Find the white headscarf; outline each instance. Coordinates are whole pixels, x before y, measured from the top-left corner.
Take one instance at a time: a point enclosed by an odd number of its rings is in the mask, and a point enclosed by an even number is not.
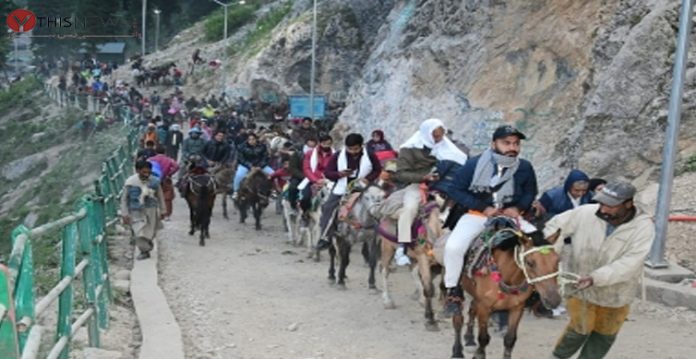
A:
[[[427,147],[431,149],[431,154],[438,160],[448,160],[463,164],[467,159],[467,155],[458,148],[450,139],[445,136],[439,143],[436,143],[431,133],[438,128],[443,128],[446,133],[446,128],[443,122],[438,119],[427,119],[421,123],[419,130],[412,135],[400,148],[417,148],[421,149]]]

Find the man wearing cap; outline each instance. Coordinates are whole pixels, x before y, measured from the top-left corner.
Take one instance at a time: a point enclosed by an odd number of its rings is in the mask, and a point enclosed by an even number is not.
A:
[[[538,192],[535,172],[531,163],[519,157],[521,141],[527,137],[513,126],[505,125],[497,128],[494,132],[490,148],[478,156],[469,159],[456,173],[457,182],[453,184],[449,194],[450,198],[468,210],[458,221],[446,244],[444,253],[445,275],[444,279],[448,292],[445,310],[447,314],[460,313],[463,294],[459,282],[464,263],[464,255],[475,238],[482,232],[489,217],[504,215],[516,219],[522,231],[533,232],[536,228],[521,218],[521,214],[530,208]]]
[[[602,359],[608,353],[630,310],[630,304],[636,296],[645,258],[648,254],[655,234],[653,222],[650,217],[635,206],[633,200],[636,190],[630,183],[614,182],[608,184],[594,196],[595,204],[584,205],[556,216],[547,223],[544,232],[549,235],[559,231],[562,237],[572,236],[572,249],[568,267],[571,272],[581,275],[574,292],[566,302],[570,321],[553,351],[552,358],[568,359],[580,350],[579,359]],[[564,242],[559,241],[555,244],[560,247]]]

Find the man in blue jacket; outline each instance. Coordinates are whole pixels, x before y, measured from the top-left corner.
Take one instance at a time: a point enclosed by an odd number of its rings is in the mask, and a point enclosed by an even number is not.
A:
[[[478,156],[471,158],[456,173],[457,182],[449,192],[449,197],[469,211],[459,219],[446,244],[444,253],[445,275],[445,286],[449,289],[445,311],[451,314],[461,311],[463,295],[459,282],[464,263],[464,255],[473,241],[485,228],[485,224],[489,217],[503,215],[515,218],[523,232],[532,232],[537,228],[522,219],[521,213],[529,210],[538,192],[535,172],[531,163],[519,157],[521,141],[527,137],[513,126],[505,125],[497,128],[493,134],[491,147]]]

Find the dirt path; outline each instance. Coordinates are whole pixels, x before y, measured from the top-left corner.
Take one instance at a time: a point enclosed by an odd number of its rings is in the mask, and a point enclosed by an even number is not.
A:
[[[304,250],[287,245],[279,217],[269,208],[264,217],[265,230],[256,233],[251,225],[240,225],[235,212],[230,222],[222,221],[218,207],[211,226],[212,239],[206,247],[200,248],[195,239],[187,235],[188,213],[184,202],[177,197],[172,222],[168,222],[161,238],[160,281],[169,302],[181,326],[187,358],[350,358],[449,358],[452,339],[451,323],[440,321],[441,332],[425,332],[421,306],[410,298],[414,288],[410,275],[403,269],[392,275],[393,295],[398,309],[387,311],[383,309],[380,296],[369,295],[366,283],[367,271],[355,247],[348,273],[348,291],[338,291],[326,281],[327,262],[316,263],[306,261]],[[696,317],[695,313],[642,304],[637,306],[623,330],[609,358],[684,359],[693,358],[696,351]],[[514,353],[515,358],[547,358],[553,345],[565,324],[565,319],[543,320],[526,315],[521,324],[520,337]],[[502,355],[502,338],[494,336],[488,351],[489,357],[497,358]]]

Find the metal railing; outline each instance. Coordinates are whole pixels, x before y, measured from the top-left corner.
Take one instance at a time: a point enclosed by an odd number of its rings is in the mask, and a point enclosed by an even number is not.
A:
[[[19,225],[11,234],[13,247],[7,265],[0,265],[0,358],[6,359],[13,358],[32,359],[38,357],[43,329],[39,322],[42,315],[47,313],[50,306],[58,299],[58,311],[56,336],[47,358],[67,359],[69,355],[71,338],[86,323],[88,331],[89,346],[100,347],[100,329],[106,329],[109,325],[108,307],[112,297],[108,272],[107,230],[118,221],[117,209],[121,191],[133,165],[133,155],[137,148],[138,129],[131,127],[127,143],[121,146],[102,163],[101,175],[94,183],[94,193],[86,194],[79,200],[76,211],[72,214],[32,229]],[[61,233],[62,256],[59,281],[42,299],[35,301],[34,264],[32,256],[32,243],[57,231]],[[74,282],[78,277],[82,278],[84,289],[82,295],[85,309],[74,322],[75,308]],[[133,122],[133,115],[128,111],[120,111],[119,116],[125,125]]]
[[[107,104],[101,101],[100,97],[85,93],[80,94],[62,90],[53,85],[46,83],[44,86],[44,91],[48,97],[61,107],[71,107],[91,112],[100,112],[104,110]]]

